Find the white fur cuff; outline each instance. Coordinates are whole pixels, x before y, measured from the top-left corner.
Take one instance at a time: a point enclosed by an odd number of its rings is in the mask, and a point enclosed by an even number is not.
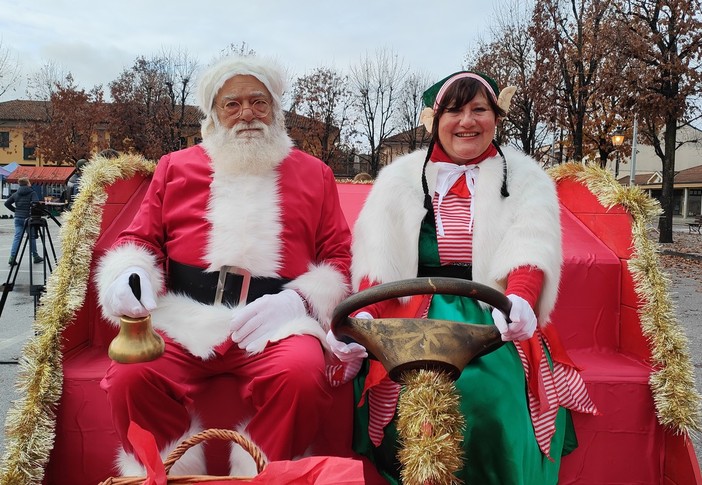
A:
[[[324,335],[329,329],[329,324],[334,308],[349,294],[349,287],[346,277],[332,265],[328,264],[310,265],[309,270],[284,286],[288,288],[293,289],[304,296],[308,303],[313,317],[320,322],[324,331],[321,340],[325,341]]]
[[[112,249],[104,255],[98,264],[95,278],[98,294],[98,301],[101,307],[104,306],[107,289],[121,274],[129,268],[135,266],[143,268],[148,274],[152,286],[158,294],[163,291],[163,282],[164,278],[162,270],[158,263],[155,255],[145,248],[132,243],[128,243]],[[119,325],[119,319],[112,315],[106,315],[103,311],[104,316],[114,324]]]

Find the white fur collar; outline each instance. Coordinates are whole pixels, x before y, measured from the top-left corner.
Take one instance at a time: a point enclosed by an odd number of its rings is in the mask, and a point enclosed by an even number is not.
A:
[[[209,236],[205,259],[210,263],[208,271],[218,271],[222,265],[237,266],[248,270],[257,276],[276,277],[281,266],[281,246],[280,235],[282,228],[279,191],[278,186],[278,171],[274,170],[266,175],[224,175],[214,174],[211,186],[211,196],[206,216],[212,227]]]
[[[558,201],[553,181],[545,174],[535,161],[523,153],[504,147],[508,170],[507,178],[509,197],[503,198],[500,193],[503,174],[502,158],[498,156],[480,162],[480,175],[476,183],[475,222],[473,241],[473,277],[475,281],[504,291],[507,276],[513,268],[531,265],[540,268],[545,274],[544,286],[539,303],[539,321],[546,322],[555,303],[560,279],[562,256]],[[363,278],[382,283],[415,277],[418,263],[418,243],[421,222],[426,212],[423,204],[424,196],[421,184],[421,174],[426,151],[422,150],[403,156],[381,171],[354,226],[352,272],[353,286],[356,290]],[[426,168],[427,183],[430,195],[434,193],[437,172],[435,164],[429,163]]]

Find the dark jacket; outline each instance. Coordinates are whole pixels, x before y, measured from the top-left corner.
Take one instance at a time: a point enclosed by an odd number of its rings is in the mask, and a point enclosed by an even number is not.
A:
[[[14,193],[6,200],[4,205],[11,211],[15,213],[15,217],[24,218],[28,218],[30,215],[31,203],[39,200],[37,193],[29,186],[20,186],[16,192]]]

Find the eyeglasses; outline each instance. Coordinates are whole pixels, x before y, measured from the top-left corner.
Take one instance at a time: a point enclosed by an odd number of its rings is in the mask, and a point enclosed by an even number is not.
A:
[[[269,114],[271,109],[270,105],[265,99],[258,99],[250,103],[250,107],[244,108],[238,101],[230,100],[225,101],[223,105],[218,105],[219,108],[222,109],[227,116],[237,119],[241,117],[246,109],[250,109],[256,118],[263,118]]]

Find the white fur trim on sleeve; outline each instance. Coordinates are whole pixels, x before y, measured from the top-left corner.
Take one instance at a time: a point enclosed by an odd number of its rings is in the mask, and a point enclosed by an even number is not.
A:
[[[214,356],[214,348],[230,337],[230,323],[233,309],[223,305],[208,305],[183,295],[168,293],[157,300],[158,307],[151,314],[152,323],[154,328],[164,333],[187,349],[191,354],[204,360]]]
[[[336,268],[330,264],[323,263],[318,265],[310,265],[308,271],[284,286],[288,288],[293,289],[304,296],[308,303],[313,317],[321,324],[322,336],[320,340],[324,343],[326,331],[328,331],[331,318],[334,308],[349,294],[349,287],[346,277]]]
[[[100,307],[103,308],[106,291],[119,276],[130,267],[137,266],[143,268],[148,274],[152,286],[158,294],[163,291],[164,279],[162,268],[158,264],[156,256],[146,248],[133,243],[128,243],[112,249],[103,256],[98,264],[95,279]],[[113,315],[108,315],[103,312],[103,316],[115,325],[119,325],[119,319]]]

